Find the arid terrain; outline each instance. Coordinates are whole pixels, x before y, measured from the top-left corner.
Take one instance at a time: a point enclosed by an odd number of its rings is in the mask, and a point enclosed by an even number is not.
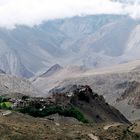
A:
[[[140,0],[0,0],[0,140],[140,140]]]
[[[129,130],[129,125],[121,125],[109,127],[106,131],[103,127],[107,125],[107,123],[95,124],[87,124],[79,123],[76,121],[70,122],[72,121],[67,121],[67,123],[61,119],[61,121],[56,120],[52,120],[45,118],[34,118],[30,116],[21,114],[16,112],[12,112],[12,113],[6,116],[0,116],[0,128],[1,140],[32,140],[82,140],[139,140],[140,138],[140,134],[134,132],[138,130],[135,127],[134,130]]]

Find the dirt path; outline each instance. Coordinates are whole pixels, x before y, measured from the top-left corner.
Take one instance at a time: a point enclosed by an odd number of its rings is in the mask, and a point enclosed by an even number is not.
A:
[[[93,140],[100,140],[99,137],[92,134],[88,134],[88,137]]]
[[[1,116],[6,116],[11,114],[12,112],[9,110],[5,111],[3,111],[1,112]]]
[[[111,127],[116,127],[124,124],[118,123],[113,123],[115,124],[110,124],[103,127],[104,130],[107,130]]]

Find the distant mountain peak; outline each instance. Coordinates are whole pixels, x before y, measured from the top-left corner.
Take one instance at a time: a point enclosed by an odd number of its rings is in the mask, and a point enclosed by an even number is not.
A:
[[[51,68],[50,68],[44,73],[39,77],[48,77],[61,70],[62,69],[64,68],[58,64],[53,65]]]
[[[2,70],[0,69],[0,74],[7,74]]]

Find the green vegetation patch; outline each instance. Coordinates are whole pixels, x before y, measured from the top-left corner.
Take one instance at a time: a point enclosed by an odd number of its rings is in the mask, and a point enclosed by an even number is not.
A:
[[[10,109],[12,107],[13,103],[9,102],[4,102],[0,103],[0,108],[5,109]]]
[[[84,123],[88,123],[88,121],[84,116],[82,112],[77,108],[72,106],[68,107],[52,106],[50,106],[44,109],[38,109],[34,107],[27,107],[19,110],[20,112],[29,114],[30,115],[36,117],[43,117],[58,113],[60,115],[62,115],[66,117],[73,117],[80,121]]]

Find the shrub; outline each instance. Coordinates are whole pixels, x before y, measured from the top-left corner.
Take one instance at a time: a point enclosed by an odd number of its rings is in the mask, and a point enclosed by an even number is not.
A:
[[[21,109],[18,110],[22,113],[26,113],[32,116],[37,117],[43,117],[58,113],[60,115],[62,115],[66,117],[73,117],[80,121],[84,123],[88,123],[88,121],[80,111],[79,109],[71,106],[72,107],[68,107],[64,108],[59,106],[50,106],[45,109],[43,109],[41,110],[34,107],[28,107]]]
[[[12,106],[12,103],[10,102],[4,102],[0,103],[0,109],[6,109],[11,110]]]

